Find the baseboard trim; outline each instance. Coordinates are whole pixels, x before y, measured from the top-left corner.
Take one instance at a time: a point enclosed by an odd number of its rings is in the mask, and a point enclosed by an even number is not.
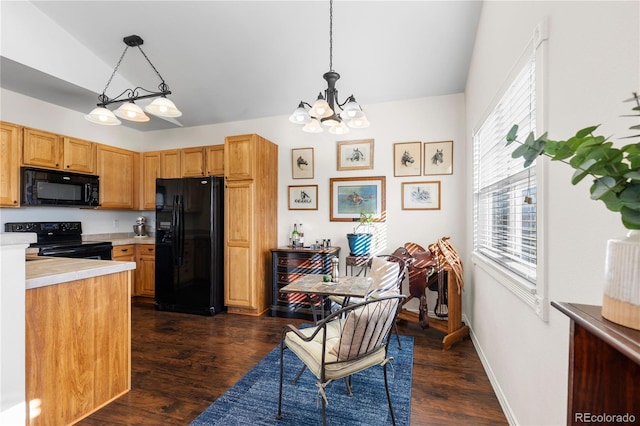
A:
[[[470,337],[478,355],[489,380],[507,420],[510,425],[518,425],[514,414],[510,407],[506,397],[500,386],[500,385],[482,348],[474,332],[474,329],[467,316],[463,314],[463,322],[470,327]]]

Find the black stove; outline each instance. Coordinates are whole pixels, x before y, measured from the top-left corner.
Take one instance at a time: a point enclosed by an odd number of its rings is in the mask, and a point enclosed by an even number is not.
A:
[[[111,260],[111,254],[112,246],[111,242],[86,241],[82,241],[82,231],[81,222],[26,222],[22,223],[5,223],[5,232],[28,232],[37,234],[37,242],[30,245],[30,247],[39,248],[39,256],[82,258]]]

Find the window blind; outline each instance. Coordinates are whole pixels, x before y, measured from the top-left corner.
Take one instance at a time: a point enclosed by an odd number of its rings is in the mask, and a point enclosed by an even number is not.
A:
[[[536,280],[537,248],[536,215],[536,176],[535,163],[525,169],[522,158],[513,159],[511,155],[516,145],[506,147],[506,135],[514,123],[519,125],[519,135],[526,135],[536,127],[535,94],[535,56],[531,55],[508,89],[480,127],[473,136],[474,232],[474,250],[489,258],[501,266],[535,284]]]

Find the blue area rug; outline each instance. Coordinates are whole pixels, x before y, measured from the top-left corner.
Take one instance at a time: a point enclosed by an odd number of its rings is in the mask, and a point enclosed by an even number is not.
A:
[[[285,350],[282,420],[276,420],[279,386],[279,344],[231,388],[219,398],[193,421],[189,426],[216,425],[274,425],[285,426],[318,425],[322,424],[321,407],[317,398],[317,389],[314,375],[306,370],[294,386],[291,381],[303,365],[290,350]],[[383,367],[377,366],[353,376],[352,382],[353,396],[348,397],[344,380],[333,382],[327,386],[327,423],[332,426],[339,425],[389,425],[391,421],[384,386]],[[413,354],[413,336],[401,336],[402,350],[398,349],[396,338],[393,334],[388,353],[395,358],[387,370],[394,411],[398,425],[410,425]]]

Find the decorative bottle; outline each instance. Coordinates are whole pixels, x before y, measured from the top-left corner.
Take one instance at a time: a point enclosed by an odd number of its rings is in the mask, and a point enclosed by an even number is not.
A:
[[[303,248],[304,246],[304,234],[302,226],[302,223],[299,224],[298,235],[298,244],[300,248]]]
[[[296,248],[298,244],[299,238],[299,234],[297,226],[298,225],[294,223],[294,227],[291,236],[291,244],[292,248]]]

